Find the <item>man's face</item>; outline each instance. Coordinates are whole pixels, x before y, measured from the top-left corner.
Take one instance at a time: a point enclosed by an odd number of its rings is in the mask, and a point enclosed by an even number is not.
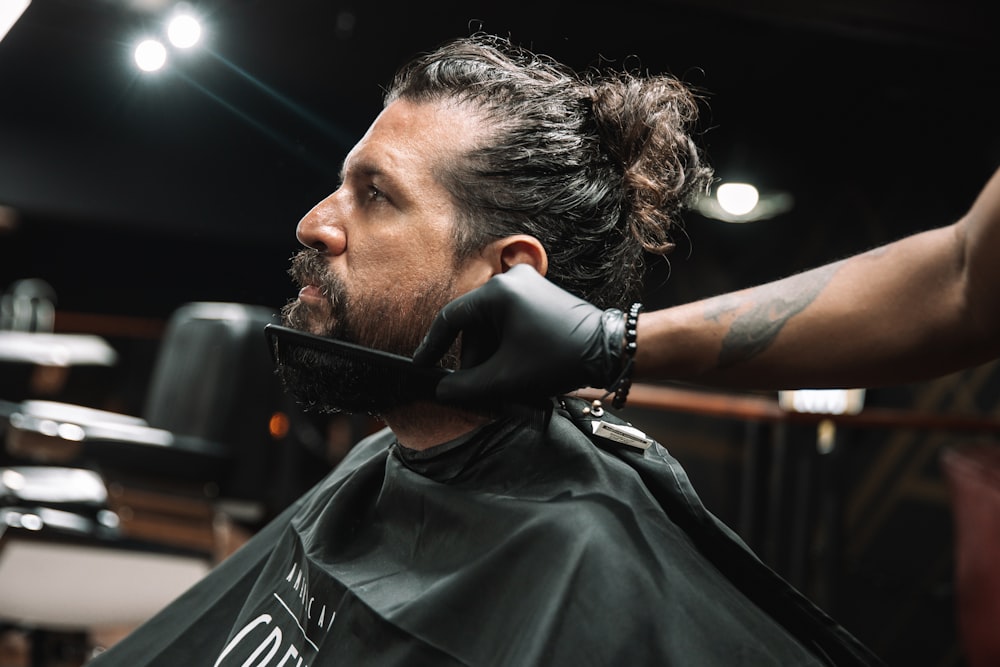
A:
[[[435,177],[435,169],[469,149],[483,129],[468,111],[455,106],[396,101],[385,109],[345,160],[340,187],[317,205],[298,223],[297,237],[307,248],[294,257],[290,272],[301,287],[299,296],[282,310],[287,326],[407,356],[412,355],[438,310],[451,299],[483,283],[491,275],[488,264],[474,258],[456,266],[451,231],[457,214],[450,195]],[[379,392],[391,405],[390,388],[369,386],[329,387],[329,371],[322,377],[285,377],[290,389],[308,404],[349,411],[369,408],[372,396],[352,398],[359,393]],[[359,377],[366,374],[358,369],[336,368],[336,377]]]

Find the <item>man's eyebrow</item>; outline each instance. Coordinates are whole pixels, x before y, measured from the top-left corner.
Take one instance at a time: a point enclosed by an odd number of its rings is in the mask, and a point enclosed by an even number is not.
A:
[[[350,173],[366,176],[379,176],[392,177],[381,168],[372,162],[364,160],[356,160],[351,163],[350,168]],[[345,180],[348,169],[346,159],[342,164],[338,174],[341,181]]]
[[[361,158],[349,162],[345,160],[340,171],[340,183],[344,184],[348,177],[355,178],[378,178],[381,183],[381,187],[387,188],[398,196],[406,195],[408,188],[404,180],[400,180],[393,172],[370,160]]]

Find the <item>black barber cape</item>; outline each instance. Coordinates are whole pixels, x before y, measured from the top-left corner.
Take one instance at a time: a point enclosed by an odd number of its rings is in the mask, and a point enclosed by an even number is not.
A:
[[[367,438],[325,479],[171,605],[92,662],[93,666],[316,667],[322,665],[630,666],[843,665],[882,664],[864,646],[766,567],[702,505],[677,461],[655,442],[645,450],[592,435],[582,400],[564,399],[545,424],[506,417],[458,440],[420,452],[401,447],[387,429]]]

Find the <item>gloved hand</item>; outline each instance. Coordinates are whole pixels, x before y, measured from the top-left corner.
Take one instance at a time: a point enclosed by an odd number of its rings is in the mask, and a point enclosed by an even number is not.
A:
[[[437,398],[447,402],[483,403],[490,400],[529,400],[553,396],[586,386],[606,388],[618,379],[624,356],[624,314],[615,308],[604,311],[558,287],[540,275],[530,265],[520,264],[491,279],[482,286],[455,299],[441,310],[414,356],[414,362],[430,366],[446,353],[458,334],[462,334],[461,369],[442,379],[437,388]]]

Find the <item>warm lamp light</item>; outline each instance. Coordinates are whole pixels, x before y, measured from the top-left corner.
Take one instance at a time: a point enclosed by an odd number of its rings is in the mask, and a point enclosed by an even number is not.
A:
[[[862,411],[865,395],[865,389],[804,389],[779,392],[779,406],[784,410],[803,413],[838,415],[845,414],[856,414]],[[830,454],[835,446],[836,429],[833,419],[827,418],[820,421],[817,426],[817,450],[823,454]]]
[[[865,389],[802,389],[791,391],[779,391],[779,405],[785,410],[804,413],[837,414],[856,414],[860,412],[864,404]]]

